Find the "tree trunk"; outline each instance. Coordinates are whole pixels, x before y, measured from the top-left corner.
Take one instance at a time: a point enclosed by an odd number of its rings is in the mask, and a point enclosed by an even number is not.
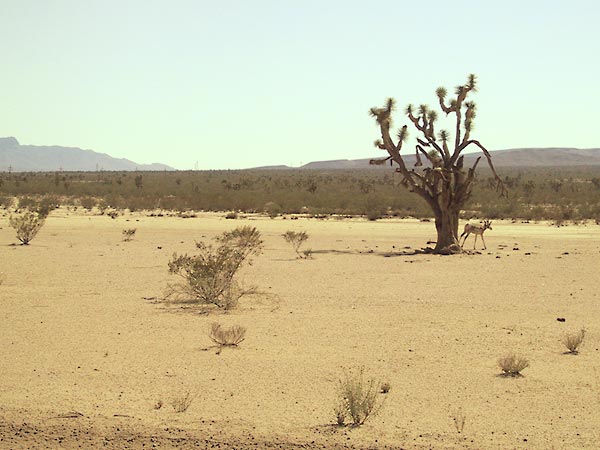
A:
[[[458,229],[459,217],[458,219],[459,212],[457,209],[443,208],[437,216],[436,214],[435,222],[437,234],[437,241],[434,249],[434,253],[447,253],[449,247],[453,244],[458,244]]]

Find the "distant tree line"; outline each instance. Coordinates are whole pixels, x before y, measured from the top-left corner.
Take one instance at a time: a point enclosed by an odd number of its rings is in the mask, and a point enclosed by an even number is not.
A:
[[[431,211],[420,197],[411,195],[401,182],[401,178],[392,171],[366,169],[362,170],[259,170],[166,172],[104,172],[0,173],[0,208],[25,208],[45,203],[47,207],[61,205],[85,208],[142,210],[266,212],[271,215],[297,213],[355,215],[365,215],[372,219],[389,216],[426,218],[431,216]],[[574,168],[500,168],[498,173],[508,192],[507,197],[498,197],[496,190],[496,180],[492,172],[483,168],[478,172],[474,181],[473,194],[461,212],[461,218],[498,218],[559,221],[600,220],[600,167],[578,167]]]

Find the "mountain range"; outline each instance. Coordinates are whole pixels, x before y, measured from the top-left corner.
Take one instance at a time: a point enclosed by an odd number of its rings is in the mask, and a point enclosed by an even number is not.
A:
[[[114,158],[107,154],[82,149],[74,147],[48,146],[21,145],[15,137],[5,137],[0,139],[0,171],[26,172],[33,171],[95,171],[99,170],[114,171],[152,171],[175,170],[171,167],[160,163],[148,164],[139,164],[129,160]]]
[[[169,171],[176,170],[167,165],[158,163],[148,164],[139,164],[129,160],[114,158],[107,154],[71,147],[21,145],[15,137],[0,138],[0,172],[11,170],[15,172],[42,171],[95,171],[99,170],[114,171]],[[569,148],[520,148],[516,149],[490,151],[495,167],[535,167],[590,166],[600,166],[600,148],[585,149]],[[370,157],[366,159],[317,161],[303,165],[298,169],[359,169],[370,168],[374,169],[389,168],[389,165],[379,166],[369,165]],[[478,156],[482,156],[481,152],[465,154],[465,166],[471,166]],[[285,165],[255,167],[254,169],[283,170],[293,168]],[[407,166],[412,167],[415,162],[414,154],[403,155]],[[486,164],[482,161],[480,167]],[[382,152],[379,157],[386,154]]]

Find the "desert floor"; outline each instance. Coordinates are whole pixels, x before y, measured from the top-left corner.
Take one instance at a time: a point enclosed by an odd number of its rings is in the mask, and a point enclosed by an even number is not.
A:
[[[112,218],[57,210],[29,246],[19,246],[5,216],[0,218],[0,449],[41,448],[354,448],[591,449],[600,446],[600,225],[552,227],[547,224],[495,222],[485,236],[488,249],[476,255],[437,256],[412,253],[436,237],[433,223],[413,220],[329,220],[252,217],[226,221],[223,214],[201,214],[197,218],[149,217],[139,213]],[[265,251],[240,274],[246,285],[255,285],[262,294],[244,299],[239,308],[229,313],[203,314],[196,309],[161,303],[167,283],[177,281],[166,269],[173,252],[194,252],[196,240],[209,240],[226,230],[247,224],[257,227],[265,240]],[[360,367],[379,380],[392,384],[379,414],[357,428],[335,426],[333,408],[337,383],[345,369]],[[213,322],[246,326],[247,338],[237,349],[214,350],[206,333]],[[496,359],[510,351],[526,356],[532,362],[520,378],[500,377]],[[309,232],[314,259],[299,260],[280,234],[288,230]],[[588,331],[579,355],[566,354],[560,338],[583,327]],[[171,403],[189,393],[194,397],[188,411],[177,413]],[[458,434],[453,421],[461,409],[466,419],[463,433]],[[132,242],[122,242],[121,230],[136,227],[137,232]]]

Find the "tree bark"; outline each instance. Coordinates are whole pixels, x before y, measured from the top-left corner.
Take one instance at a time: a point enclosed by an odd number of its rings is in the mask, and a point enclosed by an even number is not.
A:
[[[458,244],[458,235],[459,211],[453,208],[443,208],[435,218],[435,223],[437,234],[437,238],[436,245],[434,249],[434,253],[445,253],[449,251],[449,247],[454,244]]]

